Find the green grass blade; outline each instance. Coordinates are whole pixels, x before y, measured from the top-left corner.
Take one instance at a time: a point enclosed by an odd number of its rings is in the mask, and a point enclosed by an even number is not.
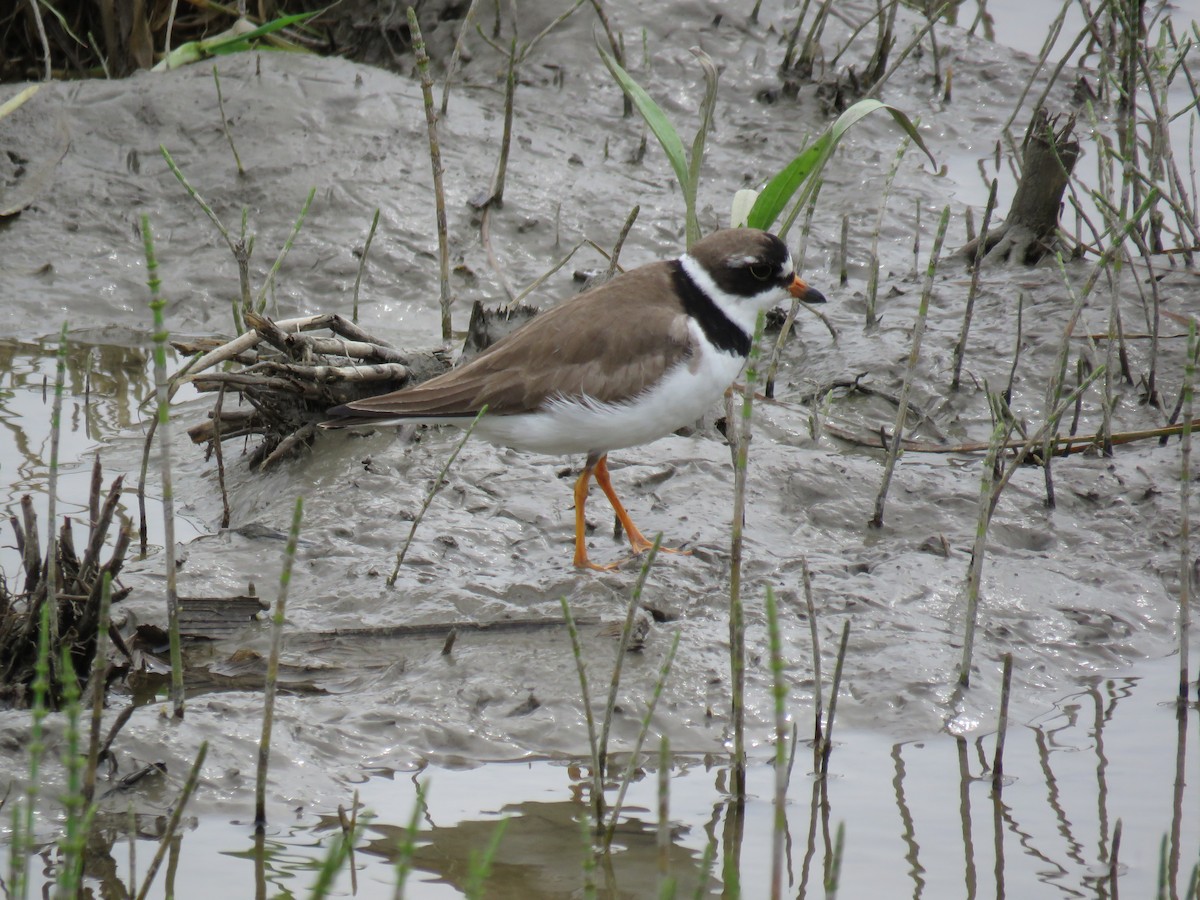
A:
[[[664,150],[682,189],[686,189],[689,182],[689,168],[684,146],[676,130],[662,109],[632,78],[598,42],[597,48],[602,60],[626,95],[630,98]]]
[[[931,162],[937,163],[910,118],[900,109],[874,99],[864,99],[854,104],[838,117],[823,134],[769,181],[751,210],[747,220],[749,227],[768,229],[774,224],[797,190],[811,178],[820,172],[847,130],[871,113],[880,110],[885,110],[891,114],[894,120],[930,158]]]
[[[819,171],[828,155],[827,149],[832,142],[831,133],[827,131],[770,180],[760,193],[746,218],[746,226],[766,230],[772,226],[797,190],[815,171]]]
[[[293,25],[302,24],[325,11],[317,10],[311,12],[299,13],[280,17],[243,33],[232,29],[214,37],[180,45],[154,67],[155,71],[170,70],[215,56],[232,54],[252,49],[253,41]],[[296,46],[296,50],[304,49]]]

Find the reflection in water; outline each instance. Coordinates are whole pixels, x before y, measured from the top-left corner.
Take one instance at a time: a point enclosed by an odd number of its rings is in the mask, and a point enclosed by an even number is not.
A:
[[[141,347],[110,344],[93,344],[71,341],[67,358],[60,457],[68,466],[93,445],[129,428],[141,420],[137,406],[152,388],[147,354]],[[49,452],[50,412],[56,366],[57,342],[0,341],[0,425],[2,429],[3,460],[20,472],[20,480],[12,480],[13,472],[5,472],[12,492],[44,491]]]
[[[138,427],[145,418],[139,406],[154,388],[150,360],[133,335],[126,335],[126,342],[96,343],[71,338],[67,354],[59,445],[58,513],[73,519],[87,521],[90,471],[96,453],[103,457],[103,444]],[[51,413],[57,364],[57,339],[38,342],[0,340],[0,478],[0,510],[11,510],[23,495],[31,495],[43,530],[46,526],[46,491],[50,455]],[[16,573],[21,560],[9,541],[0,541],[0,571]],[[149,506],[151,537],[161,540],[160,512],[152,502]],[[200,531],[181,517],[177,521],[177,536],[184,541]],[[125,500],[118,516],[124,525],[132,524],[134,517]],[[105,472],[105,481],[111,481],[119,472]]]
[[[785,812],[785,896],[823,898],[836,871],[840,896],[939,898],[972,896],[1187,897],[1199,847],[1200,759],[1187,751],[1193,707],[1174,708],[1176,671],[1167,659],[1144,678],[1096,679],[1031,723],[1012,727],[1007,738],[1004,784],[993,788],[985,752],[995,735],[940,736],[894,744],[869,731],[844,731],[825,779],[795,771]],[[771,874],[773,771],[766,762],[750,767],[748,801],[734,804],[727,792],[729,770],[708,759],[677,755],[669,774],[671,817],[665,867],[660,860],[657,787],[650,759],[629,791],[611,854],[589,863],[590,772],[585,764],[547,761],[490,764],[467,770],[424,770],[408,778],[375,777],[358,786],[360,836],[352,863],[359,898],[393,897],[397,854],[416,820],[413,868],[403,896],[422,898],[462,897],[474,860],[505,822],[483,895],[524,900],[578,896],[589,878],[602,898],[657,897],[664,870],[676,881],[678,896],[742,897],[767,897]],[[187,888],[203,882],[205,895],[248,896],[251,880],[257,897],[305,895],[341,832],[335,813],[315,820],[309,814],[255,842],[250,822],[200,814],[170,849],[165,875],[180,897],[201,896]],[[98,895],[129,897],[130,867],[120,846],[128,837],[127,819],[114,810],[93,833],[86,872]],[[135,805],[138,854],[146,859],[162,830],[162,813],[179,785],[146,783],[121,794],[115,803]],[[418,782],[429,787],[424,815],[412,820]],[[1124,830],[1119,861],[1111,861],[1117,820]],[[58,857],[43,849],[44,876],[52,877]],[[350,895],[351,874],[339,874],[336,895]],[[837,833],[845,827],[844,863],[837,867]]]

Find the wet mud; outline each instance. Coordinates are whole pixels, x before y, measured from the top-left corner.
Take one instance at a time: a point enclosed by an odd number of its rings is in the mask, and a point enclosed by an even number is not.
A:
[[[882,452],[811,430],[814,417],[866,437],[891,428],[896,408],[884,398],[829,387],[855,379],[894,396],[903,379],[933,229],[943,205],[952,209],[947,248],[966,243],[965,207],[981,217],[997,131],[1033,66],[1029,56],[946,27],[937,36],[955,77],[952,103],[942,100],[921,60],[901,68],[884,98],[914,116],[941,170],[911,150],[899,168],[880,230],[880,324],[864,328],[867,263],[884,180],[902,134],[883,116],[862,121],[829,164],[802,270],[825,293],[836,336],[802,311],[797,335],[785,345],[774,400],[757,403],[750,457],[742,592],[749,605],[749,732],[755,757],[769,754],[771,705],[763,597],[769,584],[780,599],[791,710],[806,723],[815,689],[800,570],[811,567],[827,677],[843,622],[852,624],[838,717],[849,727],[907,741],[994,727],[1003,653],[1014,653],[1013,716],[1028,720],[1080,681],[1174,653],[1179,590],[1179,443],[1147,441],[1055,461],[1056,508],[1047,508],[1042,469],[1019,471],[1000,502],[988,540],[972,689],[952,703],[964,628],[964,591],[977,516],[983,453],[908,453],[900,457],[881,528],[868,527],[882,473]],[[222,509],[215,464],[178,437],[174,461],[176,503],[190,530],[177,548],[183,595],[275,594],[294,498],[304,497],[303,535],[290,588],[284,660],[304,687],[279,696],[270,790],[274,809],[331,810],[363,776],[435,765],[586,755],[587,739],[570,643],[562,626],[461,633],[447,656],[442,635],[395,635],[396,626],[559,619],[562,596],[582,618],[588,669],[605,683],[616,644],[606,624],[621,620],[638,565],[599,575],[571,569],[572,479],[582,461],[536,456],[469,441],[420,527],[394,588],[385,584],[397,551],[460,433],[427,429],[410,436],[322,434],[309,453],[260,475],[225,450],[231,528],[217,528]],[[171,333],[191,337],[228,336],[238,271],[226,245],[162,161],[160,144],[234,233],[244,212],[255,241],[250,283],[260,287],[312,186],[317,197],[268,298],[273,316],[349,311],[360,251],[374,210],[382,212],[361,285],[361,324],[400,347],[438,345],[436,234],[424,115],[417,81],[337,59],[263,51],[218,60],[227,120],[247,174],[238,176],[220,120],[210,65],[119,80],[47,84],[0,131],[0,156],[31,169],[66,152],[30,206],[0,225],[3,347],[41,374],[63,319],[77,345],[147,348],[150,323],[138,217],[151,216]],[[622,118],[620,94],[592,49],[594,20],[582,10],[546,38],[521,68],[505,204],[490,214],[491,265],[470,200],[490,184],[501,131],[503,60],[475,41],[440,126],[449,212],[456,328],[465,329],[472,301],[494,302],[536,278],[583,238],[611,247],[634,203],[642,208],[620,258],[626,267],[679,254],[683,246],[683,203],[666,161],[638,118]],[[638,526],[691,553],[662,556],[647,579],[646,603],[657,614],[643,650],[626,661],[614,743],[627,748],[673,633],[681,645],[653,725],[680,753],[723,754],[728,736],[728,598],[733,467],[713,411],[694,431],[612,455],[613,478]],[[703,229],[725,225],[733,192],[774,174],[828,121],[810,89],[783,97],[775,69],[792,12],[765,5],[759,25],[701,3],[621,4],[614,13],[635,58],[630,69],[690,139],[704,79],[687,48],[700,45],[721,67],[720,95],[699,189]],[[930,418],[910,436],[953,444],[987,440],[992,428],[985,393],[1008,381],[1023,309],[1012,409],[1039,424],[1071,302],[1055,264],[983,272],[959,393],[948,388],[969,278],[960,260],[941,263],[911,398]],[[171,725],[154,702],[135,711],[117,747],[122,759],[161,760],[182,774],[203,739],[211,742],[199,809],[241,809],[252,786],[262,692],[230,685],[192,694],[183,725]],[[137,407],[150,390],[144,363],[98,367],[66,467],[84,472],[97,451],[108,474],[138,471],[147,413]],[[164,620],[162,546],[124,569],[132,594],[114,610],[128,625]],[[14,440],[44,432],[36,376],[19,381],[6,370],[5,421]],[[267,652],[265,627],[249,627],[236,637],[189,651],[193,665],[219,675],[236,651]],[[1117,384],[1114,429],[1128,432],[1163,424],[1139,386]],[[607,562],[626,553],[598,491],[588,509],[592,558]],[[604,260],[585,247],[531,299],[543,306],[575,290],[573,272],[603,269]],[[1178,267],[1158,273],[1163,309],[1194,312],[1197,274]],[[1142,271],[1116,272],[1116,301],[1130,330],[1143,330]],[[1157,361],[1160,391],[1171,403],[1182,381],[1186,340],[1164,340]],[[42,451],[3,471],[9,502],[35,486]],[[183,393],[172,414],[179,432],[205,415],[212,400]],[[1108,331],[1108,290],[1086,306],[1078,334]],[[15,747],[29,728],[26,715],[0,713],[0,743]],[[1100,393],[1083,400],[1078,433],[1100,429]],[[838,285],[841,217],[850,216],[848,284]],[[1107,347],[1073,338],[1069,355],[1103,363]],[[1148,370],[1148,342],[1130,342],[1134,372]],[[521,29],[533,35],[556,14],[545,5]],[[1078,289],[1092,263],[1074,261],[1065,274]],[[1069,78],[1049,98],[1067,108]],[[130,371],[125,386],[100,376]],[[905,34],[918,20],[901,8]]]

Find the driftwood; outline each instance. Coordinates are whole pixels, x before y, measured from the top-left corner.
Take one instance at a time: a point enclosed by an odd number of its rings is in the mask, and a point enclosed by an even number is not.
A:
[[[975,259],[979,240],[986,239],[984,262],[988,264],[1007,262],[1033,265],[1058,246],[1058,223],[1063,194],[1081,149],[1073,136],[1075,116],[1051,118],[1044,109],[1038,109],[1030,122],[1022,147],[1021,177],[1008,213],[1002,225],[967,243],[959,252],[970,261]]]
[[[119,528],[107,560],[103,560],[105,544],[115,518],[124,479],[116,477],[101,503],[100,463],[98,457],[93,470],[88,537],[81,556],[77,553],[71,519],[65,516],[56,543],[56,581],[50,613],[51,633],[47,701],[49,708],[59,708],[69,675],[61,664],[63,649],[68,649],[76,688],[81,691],[88,680],[93,663],[99,627],[102,588],[105,574],[114,579],[112,601],[123,599],[129,592],[114,583],[125,561],[131,538],[128,528]],[[6,581],[0,579],[0,705],[24,707],[32,701],[31,689],[36,672],[41,616],[51,594],[48,587],[49,558],[42,555],[37,519],[32,500],[27,494],[21,501],[21,517],[13,515],[10,520],[25,573],[22,591],[10,595]],[[110,625],[108,631],[117,652],[129,657],[120,633]]]
[[[207,419],[187,429],[192,442],[206,445],[211,455],[219,442],[256,435],[261,439],[249,456],[250,467],[265,469],[309,446],[329,407],[423,382],[449,368],[448,355],[442,351],[409,351],[397,349],[335,313],[276,322],[264,316],[248,313],[245,320],[252,330],[220,345],[210,341],[173,343],[177,350],[196,357],[173,377],[172,393],[187,382],[200,392],[218,392],[218,400]],[[327,329],[332,335],[313,334]]]

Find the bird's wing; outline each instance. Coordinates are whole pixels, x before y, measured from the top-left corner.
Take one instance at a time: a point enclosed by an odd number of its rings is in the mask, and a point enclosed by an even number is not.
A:
[[[330,411],[334,414],[398,417],[471,416],[486,405],[491,414],[510,414],[534,411],[550,398],[578,399],[586,396],[600,402],[619,402],[633,397],[695,351],[683,308],[673,297],[669,264],[662,263],[645,266],[577,296],[540,315],[463,366],[414,387],[357,401]]]

